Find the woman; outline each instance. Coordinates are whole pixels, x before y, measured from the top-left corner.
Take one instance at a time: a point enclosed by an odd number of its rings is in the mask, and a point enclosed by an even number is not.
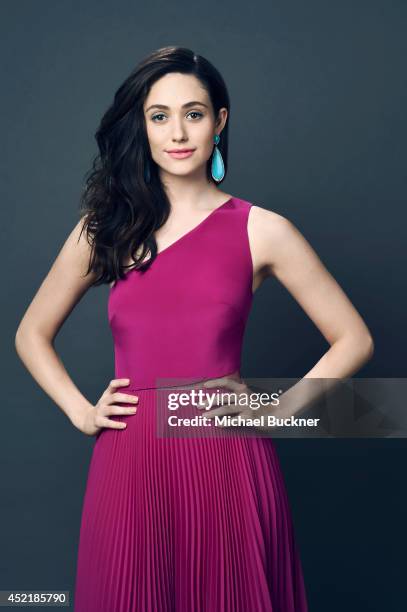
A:
[[[221,191],[218,186],[227,171],[229,97],[221,75],[208,61],[185,48],[169,47],[158,50],[142,61],[120,87],[96,134],[100,153],[89,176],[83,198],[83,212],[21,322],[16,337],[17,351],[32,375],[80,431],[95,438],[82,515],[75,595],[75,612],[178,611],[261,611],[302,612],[307,610],[305,586],[281,470],[272,440],[264,437],[171,438],[158,436],[154,417],[160,377],[215,382],[226,388],[246,388],[240,379],[240,355],[244,330],[254,291],[271,273],[280,280],[318,327],[331,346],[305,377],[338,378],[351,376],[371,357],[373,344],[367,326],[299,231],[285,217]],[[89,286],[110,283],[108,314],[115,344],[115,376],[94,407],[77,389],[53,348],[53,340],[64,320]]]

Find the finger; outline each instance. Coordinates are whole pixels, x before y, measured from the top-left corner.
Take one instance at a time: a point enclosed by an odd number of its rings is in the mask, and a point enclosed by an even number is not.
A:
[[[217,378],[213,379],[202,380],[192,384],[191,388],[194,389],[198,389],[216,386],[219,386],[221,382],[226,380],[226,376],[221,378]]]
[[[194,407],[199,410],[201,411],[205,409],[205,405],[201,403],[200,405],[200,403],[196,403],[195,405],[194,403]]]
[[[117,392],[110,394],[110,401],[126,403],[137,403],[139,399],[138,396],[123,393]]]
[[[113,405],[109,405],[108,411],[104,414],[107,415],[122,415],[133,414],[138,411],[138,407],[136,406],[126,407]]]
[[[223,402],[217,402],[215,397],[210,400],[204,398],[202,399],[198,399],[193,405],[197,408],[201,410],[205,410],[214,408],[223,405]]]
[[[235,404],[230,404],[232,405],[224,405],[218,408],[209,410],[210,411],[205,412],[205,416],[212,418],[216,416],[225,416],[240,413],[242,409],[241,406],[239,406]]]
[[[115,429],[125,429],[128,425],[124,422],[111,420],[106,417],[100,417],[97,424],[99,427],[103,427]]]
[[[202,402],[196,404],[196,407],[201,410],[208,410],[216,408],[224,405],[223,403],[219,403],[215,401],[211,402],[207,400],[203,400]]]
[[[202,386],[202,387],[207,388],[212,388],[218,386],[223,386],[226,382],[227,381],[226,377],[223,377],[219,378],[211,379],[203,381]]]
[[[205,382],[202,386],[206,388],[222,387],[230,389],[237,392],[242,389],[242,383],[232,378],[224,377],[225,378],[213,379]]]
[[[228,406],[229,405],[226,400],[225,403],[223,401],[217,402],[216,400],[214,401],[204,400],[200,403],[197,403],[196,406],[198,409],[208,411],[208,410],[212,410],[216,408],[224,406]]]
[[[124,379],[112,379],[109,384],[108,387],[109,390],[113,390],[119,387],[127,385],[130,383],[130,379],[126,378],[122,378]]]
[[[229,401],[236,398],[230,397],[231,393],[235,393],[238,399],[244,397],[248,397],[244,387],[240,384],[235,388],[232,382],[230,386],[231,388],[227,391],[220,392],[219,402],[217,398],[216,394],[212,394],[211,400],[207,399],[204,399],[196,404],[199,409],[208,407],[212,408],[224,405],[229,405]],[[242,409],[245,407],[241,406],[239,407]]]

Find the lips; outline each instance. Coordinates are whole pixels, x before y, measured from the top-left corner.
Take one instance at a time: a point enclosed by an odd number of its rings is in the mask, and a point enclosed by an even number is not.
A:
[[[166,151],[172,158],[177,159],[181,159],[186,158],[190,156],[194,153],[194,149],[177,149],[173,150],[170,150]]]
[[[190,152],[194,150],[192,149],[174,149],[172,150],[167,150],[168,153],[181,153]]]

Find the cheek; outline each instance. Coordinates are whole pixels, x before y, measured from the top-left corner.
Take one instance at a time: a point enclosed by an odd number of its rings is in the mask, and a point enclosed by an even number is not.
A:
[[[200,127],[200,137],[202,141],[202,142],[207,143],[206,147],[210,147],[211,143],[213,139],[214,130],[212,125],[208,123],[206,123],[201,126]]]
[[[160,139],[160,134],[156,131],[152,129],[147,129],[147,135],[148,139],[151,149],[153,149],[159,146],[162,139],[162,136]]]
[[[215,127],[211,124],[210,126],[206,126],[205,135],[206,144],[206,148],[209,155],[212,151],[215,143],[214,142]]]
[[[202,148],[203,154],[203,156],[207,159],[212,155],[214,144],[212,135],[208,135],[208,137],[204,144]]]

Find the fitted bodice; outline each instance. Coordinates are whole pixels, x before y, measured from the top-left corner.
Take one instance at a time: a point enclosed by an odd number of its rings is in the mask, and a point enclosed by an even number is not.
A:
[[[108,301],[108,316],[114,342],[116,378],[130,378],[129,389],[150,388],[158,386],[157,379],[164,378],[202,380],[222,376],[240,370],[243,336],[252,301],[253,268],[247,229],[249,211],[252,205],[247,201],[232,197],[210,213],[202,222],[159,253],[146,272],[131,270],[111,288]]]

